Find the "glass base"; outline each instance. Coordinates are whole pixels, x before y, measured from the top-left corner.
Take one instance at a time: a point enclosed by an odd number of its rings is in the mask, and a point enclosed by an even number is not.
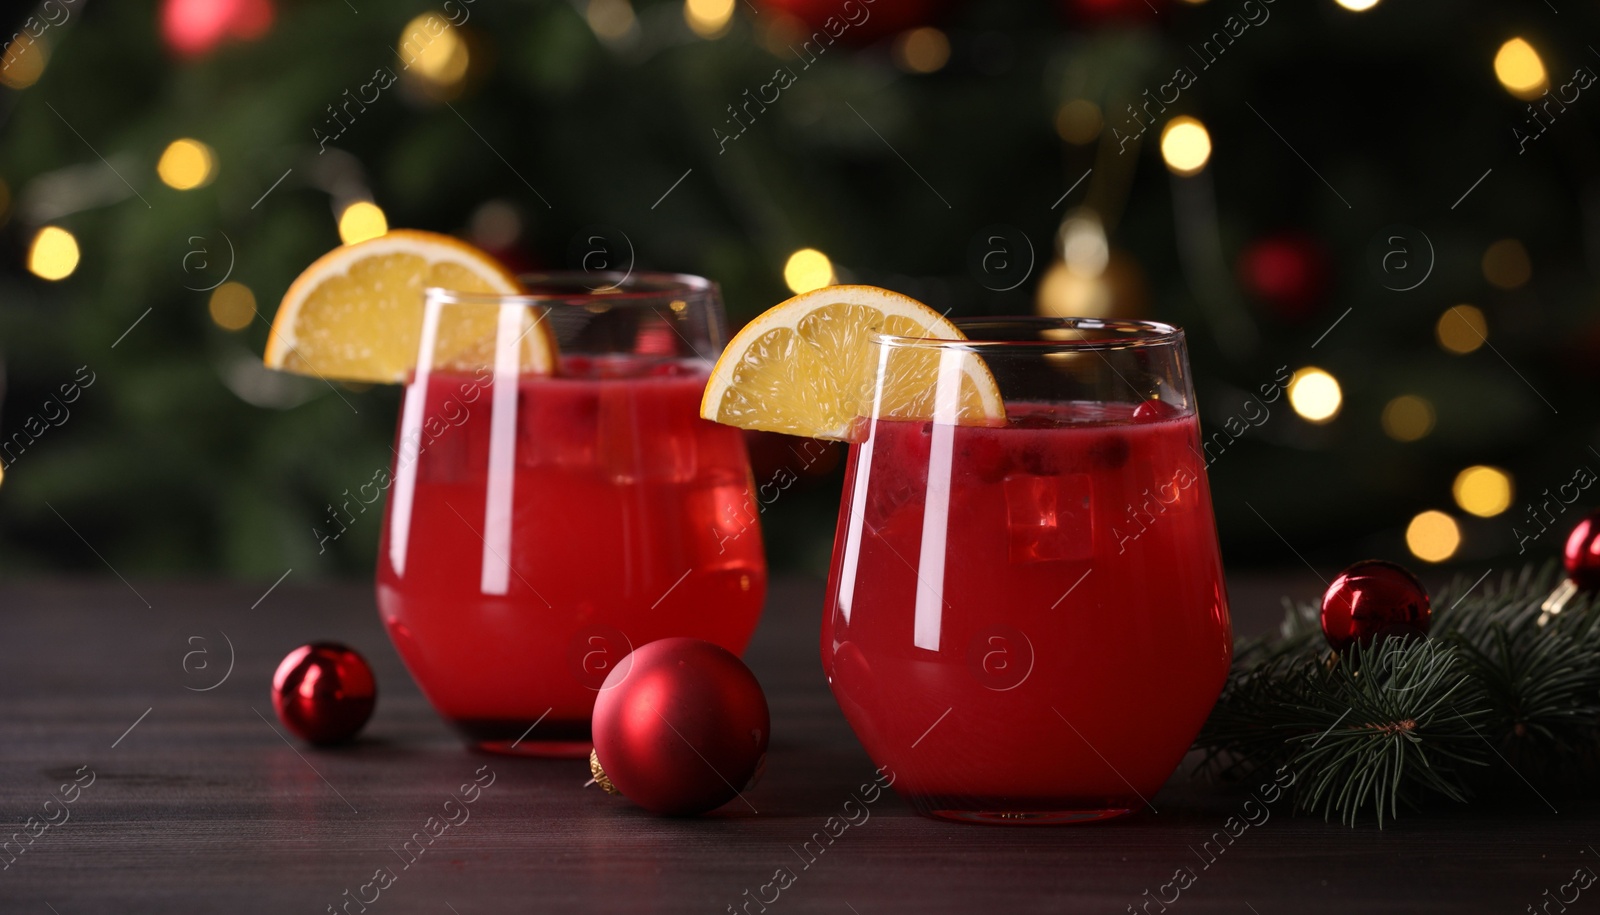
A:
[[[1021,825],[1044,826],[1078,824],[1107,820],[1131,813],[1131,808],[1104,808],[1077,810],[974,810],[930,809],[922,812],[925,816],[953,821],[991,825]]]
[[[494,754],[546,758],[586,758],[592,749],[591,730],[589,720],[553,721],[547,718],[530,728],[533,721],[487,720],[457,720],[450,723],[473,749]]]

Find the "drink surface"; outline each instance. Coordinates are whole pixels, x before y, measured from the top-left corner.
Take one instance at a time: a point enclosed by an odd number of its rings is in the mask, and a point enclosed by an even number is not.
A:
[[[667,636],[693,636],[741,653],[755,626],[765,592],[766,574],[742,433],[698,418],[698,402],[710,367],[701,361],[567,356],[557,376],[524,376],[503,384],[487,371],[477,375],[436,371],[407,388],[378,568],[379,611],[401,656],[436,709],[475,742],[503,749],[548,711],[527,741],[566,742],[586,753],[593,701],[607,673],[633,647]]]
[[[1231,636],[1215,529],[1195,417],[1166,407],[1156,419],[1134,418],[1132,404],[1010,404],[1005,427],[947,426],[918,421],[875,420],[849,458],[822,632],[822,654],[833,692],[874,762],[895,772],[895,788],[923,813],[1015,815],[1070,811],[1087,820],[1143,807],[1181,760],[1225,681],[1231,654]]]

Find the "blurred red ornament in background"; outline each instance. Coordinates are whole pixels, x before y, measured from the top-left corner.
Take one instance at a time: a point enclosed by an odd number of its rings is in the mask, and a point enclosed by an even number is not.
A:
[[[839,42],[854,46],[865,45],[908,29],[927,25],[945,5],[944,0],[875,0],[870,4],[854,4],[856,12],[848,14],[839,0],[758,0],[762,9],[793,17],[815,32],[821,32],[830,46],[835,36]],[[795,49],[797,54],[801,53],[799,42],[808,40],[810,36],[798,35]],[[819,49],[815,45],[804,53],[803,59],[816,55]]]
[[[1251,295],[1266,304],[1277,316],[1293,320],[1308,317],[1325,297],[1329,278],[1328,259],[1324,247],[1318,240],[1302,233],[1287,233],[1256,240],[1247,246],[1239,256],[1237,270],[1240,282]]]
[[[1091,25],[1097,25],[1111,22],[1154,18],[1164,0],[1059,0],[1062,13],[1070,20]]]
[[[169,49],[180,54],[193,56],[209,52],[225,39],[250,41],[265,36],[276,16],[272,0],[163,0],[160,22],[162,36]]]

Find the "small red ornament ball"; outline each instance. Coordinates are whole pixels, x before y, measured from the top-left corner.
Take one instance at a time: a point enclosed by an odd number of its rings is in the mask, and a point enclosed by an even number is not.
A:
[[[1573,529],[1566,542],[1564,550],[1564,566],[1568,576],[1579,589],[1588,592],[1600,590],[1600,510],[1595,510],[1582,519]]]
[[[1247,291],[1281,317],[1293,320],[1309,316],[1326,294],[1329,278],[1328,259],[1323,247],[1315,238],[1299,233],[1290,233],[1255,240],[1240,253],[1237,269],[1240,281]]]
[[[367,662],[353,649],[338,643],[321,642],[303,645],[293,650],[280,662],[273,680],[273,704],[279,720],[297,736],[314,744],[331,744],[346,740],[358,733],[373,713],[376,697],[375,679]]]
[[[720,646],[702,640],[680,637],[655,641],[635,649],[609,673],[597,697],[592,722],[595,760],[598,764],[597,779],[652,813],[671,816],[695,815],[716,809],[734,798],[757,775],[768,745],[770,723],[768,707],[759,682],[738,657]]]
[[[1321,611],[1322,629],[1331,647],[1341,653],[1357,642],[1364,649],[1389,636],[1422,636],[1427,634],[1431,618],[1430,600],[1425,589],[1412,574],[1397,564],[1379,560],[1366,560],[1348,567],[1333,581],[1324,594]]]

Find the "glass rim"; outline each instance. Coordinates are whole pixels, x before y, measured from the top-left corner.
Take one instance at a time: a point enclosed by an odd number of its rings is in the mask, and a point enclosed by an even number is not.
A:
[[[608,306],[653,306],[674,300],[695,304],[708,303],[716,295],[717,285],[709,279],[692,274],[643,271],[590,271],[572,270],[531,272],[518,275],[517,281],[525,290],[517,293],[468,292],[433,286],[424,288],[424,300],[447,304],[498,305],[514,304],[539,307],[562,306],[586,307],[602,303]]]
[[[1108,319],[1081,317],[996,316],[956,319],[952,322],[959,329],[990,327],[997,328],[1026,328],[1040,334],[1052,330],[1067,332],[1104,331],[1126,334],[1098,339],[1009,339],[981,340],[877,333],[872,335],[871,341],[882,346],[944,348],[977,352],[1026,351],[1072,352],[1079,351],[1112,351],[1177,345],[1185,342],[1185,331],[1175,325],[1157,321]]]

